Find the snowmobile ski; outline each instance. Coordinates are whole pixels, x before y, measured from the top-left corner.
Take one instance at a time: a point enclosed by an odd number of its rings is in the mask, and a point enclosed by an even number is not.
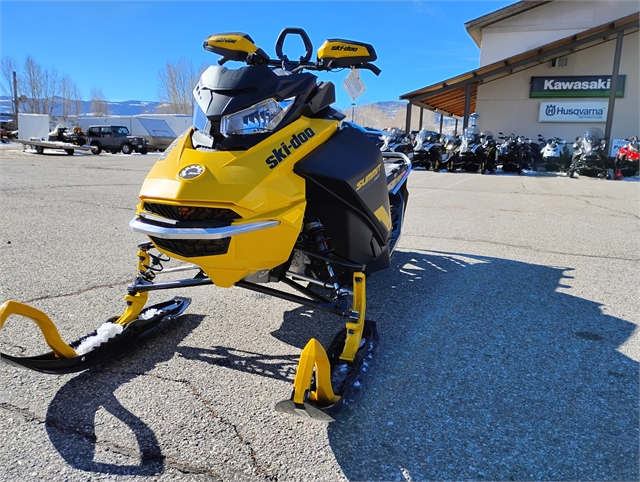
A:
[[[60,350],[53,347],[53,351],[41,355],[28,357],[16,357],[0,352],[0,360],[6,363],[44,373],[53,374],[66,374],[82,371],[97,365],[110,358],[117,353],[141,339],[168,321],[181,314],[190,305],[190,299],[181,297],[175,297],[170,300],[150,306],[141,311],[137,318],[123,326],[115,323],[117,317],[109,319],[95,331],[67,345],[59,339],[68,349],[65,353],[57,354]],[[4,314],[5,307],[13,307],[10,303],[16,302],[8,302],[0,307],[0,328],[6,318]],[[43,332],[46,338],[50,335]]]
[[[311,339],[301,354],[300,361],[296,375],[296,381],[304,372],[303,368],[305,364],[315,369],[310,383],[300,392],[295,382],[291,398],[277,403],[275,409],[280,412],[326,422],[346,422],[352,414],[352,409],[361,397],[362,383],[373,359],[379,336],[375,322],[367,320],[364,326],[363,335],[356,356],[351,363],[340,359],[344,348],[347,329],[343,329],[335,338],[326,352],[317,340]],[[302,395],[302,400],[295,400],[298,394]]]

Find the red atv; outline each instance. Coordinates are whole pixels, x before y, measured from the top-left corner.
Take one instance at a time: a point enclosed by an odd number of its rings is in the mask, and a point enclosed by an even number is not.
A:
[[[614,179],[620,179],[626,176],[630,176],[635,175],[639,168],[639,136],[635,136],[625,139],[628,143],[619,149],[615,159],[614,172]]]

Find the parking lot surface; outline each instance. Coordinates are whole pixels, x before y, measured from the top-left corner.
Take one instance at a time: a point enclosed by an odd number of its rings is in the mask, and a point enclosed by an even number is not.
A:
[[[410,197],[404,231],[391,268],[368,279],[368,317],[378,323],[380,344],[365,381],[362,399],[348,423],[328,425],[274,412],[275,403],[290,396],[298,354],[308,339],[315,336],[326,346],[345,322],[336,317],[237,288],[202,287],[151,294],[152,302],[178,295],[193,298],[188,311],[156,334],[106,364],[75,375],[49,376],[0,363],[0,480],[282,480],[638,480],[638,363],[640,359],[639,247],[639,181],[574,180],[554,175],[486,175],[415,170],[409,180]],[[145,240],[127,227],[135,212],[139,187],[157,156],[37,155],[7,148],[0,150],[0,302],[14,298],[44,311],[55,321],[65,341],[76,340],[123,310],[125,289],[135,276],[136,244]],[[48,350],[34,324],[20,317],[11,317],[0,332],[0,352],[31,356]]]

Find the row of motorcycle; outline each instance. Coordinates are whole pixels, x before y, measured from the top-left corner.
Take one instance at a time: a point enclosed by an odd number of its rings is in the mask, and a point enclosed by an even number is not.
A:
[[[405,137],[400,129],[390,129],[383,137],[384,144],[380,149],[388,151],[402,152],[411,158],[413,166],[438,171],[445,169],[451,172],[459,169],[470,172],[493,173],[499,168],[504,172],[521,174],[528,171],[565,172],[570,178],[579,174],[608,179],[635,175],[638,170],[638,136],[627,139],[627,144],[619,150],[615,159],[610,162],[606,150],[606,141],[600,128],[588,128],[582,136],[575,139],[572,154],[566,140],[555,137],[549,139],[539,135],[538,142],[526,137],[513,134],[506,135],[500,132],[497,139],[490,131],[478,132],[476,125],[470,125],[460,136],[452,136],[425,129]]]

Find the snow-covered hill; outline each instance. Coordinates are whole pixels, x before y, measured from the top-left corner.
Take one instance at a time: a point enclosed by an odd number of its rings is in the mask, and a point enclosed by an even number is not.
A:
[[[105,103],[108,107],[110,115],[120,115],[125,116],[143,114],[162,113],[163,103],[150,101],[128,100],[129,101],[114,102],[106,101]],[[10,98],[5,96],[0,96],[0,113],[5,114],[11,113],[13,109]],[[82,101],[82,110],[81,115],[91,115],[91,101]],[[59,102],[52,115],[62,115],[62,108]]]

